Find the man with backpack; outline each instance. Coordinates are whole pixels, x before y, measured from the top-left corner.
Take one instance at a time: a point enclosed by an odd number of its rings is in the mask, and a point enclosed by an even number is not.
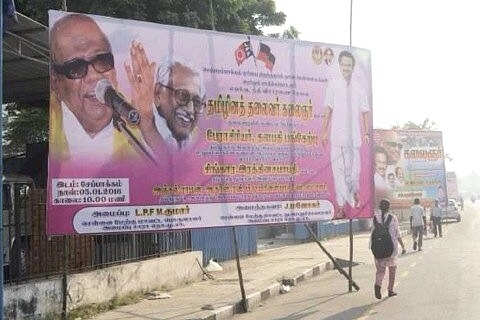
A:
[[[406,252],[401,236],[397,217],[389,212],[390,204],[388,200],[382,199],[379,205],[380,212],[376,212],[373,219],[374,224],[374,228],[371,235],[371,250],[375,257],[376,275],[374,289],[376,299],[382,299],[381,288],[387,266],[389,270],[388,295],[390,298],[398,294],[393,291],[395,280],[398,250],[398,244],[400,244],[402,248],[402,255]]]

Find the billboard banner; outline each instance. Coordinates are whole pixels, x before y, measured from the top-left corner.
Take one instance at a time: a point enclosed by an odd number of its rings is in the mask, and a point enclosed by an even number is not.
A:
[[[373,196],[371,147],[372,121],[370,52],[365,49],[344,46],[224,33],[50,10],[51,82],[47,234],[130,232],[317,221],[334,219],[371,217]]]
[[[460,200],[460,194],[459,190],[457,177],[455,172],[446,172],[446,178],[447,194],[448,198],[457,199],[455,200]]]
[[[427,130],[392,130],[374,129],[374,164],[375,204],[384,197],[392,201],[392,206],[398,208],[407,208],[412,205],[415,198],[419,198],[424,206],[432,206],[434,200],[438,200],[441,207],[446,205],[446,178],[442,132]]]

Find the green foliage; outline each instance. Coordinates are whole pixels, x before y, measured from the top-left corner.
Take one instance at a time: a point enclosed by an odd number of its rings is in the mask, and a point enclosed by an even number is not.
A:
[[[2,137],[3,141],[3,151],[4,155],[14,155],[24,153],[26,144],[42,142],[48,141],[48,108],[45,106],[39,106],[21,105],[13,103],[4,106],[3,119],[3,124],[4,128]]]
[[[397,125],[393,126],[392,129],[413,130],[436,130],[437,126],[437,124],[429,119],[430,118],[426,118],[421,124],[417,124],[411,121],[409,121],[402,125],[403,126]]]
[[[295,27],[291,26],[283,32],[282,37],[284,39],[298,39],[300,33]]]
[[[262,27],[283,25],[287,16],[282,12],[276,12],[274,0],[149,0],[145,1],[125,0],[111,0],[107,1],[89,0],[76,1],[70,0],[65,0],[68,11],[108,16],[127,19],[141,20],[164,24],[183,26],[201,29],[212,29],[212,22],[216,30],[227,32],[257,35],[263,35]],[[27,0],[16,0],[16,6],[18,11],[48,26],[48,9],[62,10],[63,0],[31,1]]]
[[[290,39],[299,39],[300,32],[294,27],[292,26],[285,30],[284,31],[282,34],[278,33],[272,33],[268,34],[268,36],[273,38]]]

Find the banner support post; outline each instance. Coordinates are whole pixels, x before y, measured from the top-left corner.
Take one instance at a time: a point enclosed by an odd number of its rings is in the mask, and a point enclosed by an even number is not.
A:
[[[320,242],[311,228],[308,223],[305,223],[304,225],[317,244],[318,244],[321,249],[328,257],[332,262],[335,268],[344,276],[349,280],[354,288],[359,292],[360,288],[353,280],[340,266],[337,262],[335,258],[330,254]]]
[[[246,295],[244,285],[242,272],[240,264],[240,261],[239,252],[235,226],[233,226],[232,229],[234,245],[235,251],[237,268],[241,293],[242,299],[242,307],[244,312],[245,312],[249,311],[247,310]]]

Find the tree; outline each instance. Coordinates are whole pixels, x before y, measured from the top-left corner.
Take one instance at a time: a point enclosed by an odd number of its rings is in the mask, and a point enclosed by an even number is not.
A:
[[[295,27],[291,26],[283,32],[282,37],[284,39],[298,39],[300,34],[300,33]]]
[[[284,31],[280,36],[280,33],[273,33],[267,35],[274,38],[291,39],[299,39],[300,32],[295,28],[295,27],[291,26],[288,29],[284,30]]]
[[[281,25],[285,23],[286,15],[282,12],[276,12],[274,0],[156,0],[137,1],[127,0],[109,0],[107,5],[104,1],[92,0],[72,1],[66,0],[67,11],[110,16],[119,18],[140,20],[164,24],[183,26],[201,29],[212,29],[212,25],[219,31],[257,35],[263,35],[262,27]],[[46,25],[48,24],[48,9],[62,10],[63,0],[50,0],[42,1],[16,0],[17,10]]]
[[[437,126],[437,124],[429,119],[430,118],[426,118],[421,124],[417,124],[411,121],[406,122],[403,126],[397,125],[392,126],[392,129],[414,130],[435,130]]]
[[[26,144],[33,143],[44,142],[48,141],[48,108],[41,106],[20,105],[18,104],[12,103],[4,106],[4,113],[3,122],[5,127],[2,138],[3,140],[3,154],[9,156],[25,153],[26,149]]]

